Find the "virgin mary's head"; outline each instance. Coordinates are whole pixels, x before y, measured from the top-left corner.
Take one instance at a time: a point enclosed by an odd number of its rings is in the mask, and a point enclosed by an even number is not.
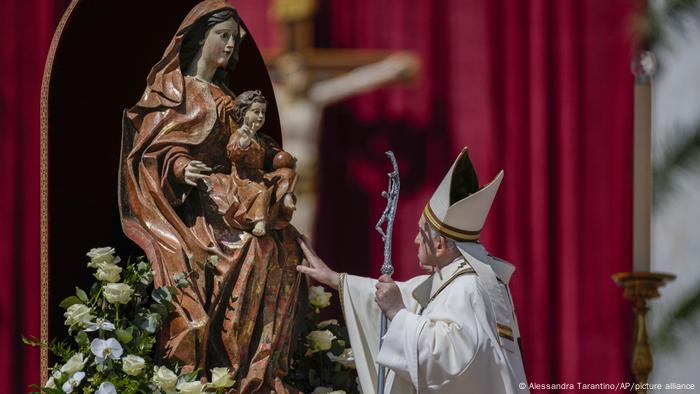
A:
[[[238,60],[238,54],[241,38],[240,18],[234,9],[227,8],[222,10],[213,12],[198,19],[188,30],[184,37],[180,52],[180,67],[184,74],[197,59],[204,57],[205,62],[216,66],[217,70],[213,78],[214,81],[225,81],[227,74],[226,69],[233,70]]]

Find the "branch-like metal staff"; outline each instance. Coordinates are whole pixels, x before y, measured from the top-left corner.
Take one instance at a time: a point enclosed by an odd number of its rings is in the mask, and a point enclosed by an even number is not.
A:
[[[380,194],[387,199],[387,205],[375,227],[382,237],[384,244],[384,260],[380,271],[382,275],[392,275],[394,271],[392,264],[391,255],[392,248],[391,244],[393,229],[393,224],[395,218],[400,186],[399,172],[396,160],[392,151],[387,151],[385,154],[389,157],[394,170],[388,174],[388,189]],[[378,394],[384,394],[385,376],[384,366],[380,365],[378,369]],[[386,314],[382,313],[380,325],[380,349],[383,341],[382,339],[386,332],[387,328],[387,319]],[[381,227],[385,225],[385,230]]]

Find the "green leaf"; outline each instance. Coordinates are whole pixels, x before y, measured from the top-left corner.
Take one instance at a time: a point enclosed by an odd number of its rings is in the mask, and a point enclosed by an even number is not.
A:
[[[345,386],[350,377],[349,373],[345,371],[341,371],[334,373],[331,378],[331,381],[333,385],[333,387],[338,387]]]
[[[321,381],[317,373],[314,369],[310,369],[308,372],[308,376],[309,382],[312,386],[319,386],[321,385]]]
[[[169,314],[169,310],[167,306],[162,304],[152,304],[149,308],[151,312],[158,314],[158,315],[163,319],[167,318]],[[171,305],[173,304],[167,303]]]
[[[339,356],[345,349],[345,343],[338,343],[340,342],[336,340],[332,342],[332,346],[330,350],[330,352],[336,356]]]
[[[172,296],[170,291],[168,287],[161,287],[153,290],[152,295],[153,300],[157,302],[157,303],[161,303],[163,300],[170,301],[172,300]]]
[[[173,283],[174,281],[176,287],[179,288],[185,288],[189,286],[189,282],[187,278],[187,274],[183,272],[178,272],[174,274],[173,275]]]
[[[88,301],[88,297],[85,291],[84,291],[78,287],[76,287],[76,294],[79,300],[83,302],[83,303],[87,303]]]
[[[95,297],[101,288],[102,286],[103,285],[99,282],[95,282],[90,288],[90,297]]]
[[[74,296],[70,296],[60,302],[59,307],[66,309],[67,309],[71,306],[77,304],[81,304],[82,302],[78,297]]]
[[[31,385],[30,387],[35,390],[38,390],[30,393],[34,393],[55,394],[64,394],[63,390],[59,389],[41,387],[37,385]]]
[[[81,347],[88,346],[89,342],[89,339],[87,333],[83,331],[80,331],[75,337],[76,343]]]
[[[125,329],[116,329],[115,334],[120,343],[126,344],[130,343],[133,339],[133,331],[134,327],[130,326],[129,328]]]
[[[34,346],[42,346],[42,345],[41,341],[37,338],[32,336],[29,337],[21,336],[21,340],[25,345]]]
[[[154,334],[156,331],[160,323],[160,315],[155,313],[148,314],[141,314],[134,320],[135,325],[150,334]]]
[[[201,370],[201,368],[199,368],[188,374],[182,375],[182,379],[183,377],[186,382],[192,382],[198,375]]]
[[[178,294],[178,288],[174,286],[168,286],[165,288],[167,288],[171,297],[170,302],[172,299],[172,297]]]
[[[653,180],[654,184],[653,193],[653,202],[656,206],[660,206],[673,191],[678,189],[678,184],[675,178],[680,173],[694,171],[696,174],[700,163],[700,125],[697,125],[695,130],[678,130],[677,135],[684,135],[683,137],[679,137],[668,147],[659,160],[655,160],[653,171]]]

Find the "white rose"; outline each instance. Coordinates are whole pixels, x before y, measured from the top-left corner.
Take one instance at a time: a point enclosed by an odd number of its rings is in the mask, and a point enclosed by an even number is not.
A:
[[[340,364],[345,367],[350,368],[355,368],[355,363],[354,354],[351,348],[347,348],[338,356],[336,356],[332,353],[327,353],[328,358],[332,361]]]
[[[113,263],[115,258],[114,253],[115,253],[115,249],[111,247],[103,247],[99,248],[94,248],[90,250],[86,255],[92,259],[88,264],[88,267],[96,267],[100,263]]]
[[[180,393],[185,394],[200,394],[204,392],[204,386],[201,382],[197,381],[187,382],[180,383],[177,387]]]
[[[325,320],[318,323],[317,327],[320,328],[324,328],[329,325],[338,325],[338,321],[335,319],[328,319],[330,320]]]
[[[81,371],[84,367],[86,361],[82,353],[79,353],[72,356],[60,369],[61,372],[70,375],[74,374],[76,372]]]
[[[156,385],[162,389],[166,390],[170,390],[175,389],[178,378],[173,371],[164,366],[154,367],[153,381]]]
[[[137,376],[141,374],[143,369],[145,365],[145,360],[141,357],[135,355],[129,354],[122,359],[122,367],[123,371],[129,375],[133,376]]]
[[[347,393],[343,390],[336,390],[334,391],[333,391],[327,394],[345,394]]]
[[[91,310],[88,306],[81,304],[72,304],[67,310],[64,314],[65,319],[65,325],[69,326],[73,326],[77,324],[85,325],[91,321],[95,317],[90,314]]]
[[[332,345],[332,340],[336,338],[330,331],[326,330],[316,330],[311,332],[307,335],[307,339],[310,345],[310,352],[326,351],[331,349]]]
[[[104,295],[107,301],[113,304],[119,303],[120,304],[125,304],[129,302],[134,291],[129,285],[122,283],[111,283],[104,285]]]
[[[99,281],[114,283],[120,281],[120,275],[122,268],[114,264],[106,263],[102,262],[97,265],[97,271],[94,275]]]
[[[217,388],[226,388],[234,386],[235,381],[230,378],[230,372],[228,368],[211,368],[212,377],[211,386]]]
[[[309,289],[308,299],[310,304],[316,308],[322,308],[326,307],[330,305],[330,299],[332,294],[328,292],[325,292],[323,286],[314,286]]]
[[[53,376],[49,378],[44,385],[45,388],[48,388],[57,389],[57,387],[55,384],[54,378]]]
[[[332,388],[323,386],[317,386],[311,394],[327,394],[332,392]]]

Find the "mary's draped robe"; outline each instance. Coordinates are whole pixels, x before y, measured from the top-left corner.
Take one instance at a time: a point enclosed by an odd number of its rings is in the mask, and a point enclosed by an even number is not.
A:
[[[226,153],[226,144],[234,126],[229,113],[234,96],[223,83],[208,83],[182,74],[179,63],[179,51],[185,36],[195,21],[217,11],[234,8],[225,0],[208,0],[200,3],[188,14],[164,54],[148,76],[146,89],[140,101],[125,113],[120,181],[120,210],[125,233],[144,250],[153,267],[155,287],[174,286],[174,274],[188,274],[192,285],[178,290],[175,303],[176,310],[163,325],[158,355],[192,368],[230,367],[241,393],[274,389],[280,392],[293,392],[281,382],[288,369],[290,347],[299,290],[303,278],[294,270],[302,257],[295,241],[297,234],[293,226],[281,226],[262,237],[254,237],[249,233],[226,225],[204,188],[187,185],[184,181],[184,168],[191,159],[201,161],[218,173],[230,173],[231,169]]]

